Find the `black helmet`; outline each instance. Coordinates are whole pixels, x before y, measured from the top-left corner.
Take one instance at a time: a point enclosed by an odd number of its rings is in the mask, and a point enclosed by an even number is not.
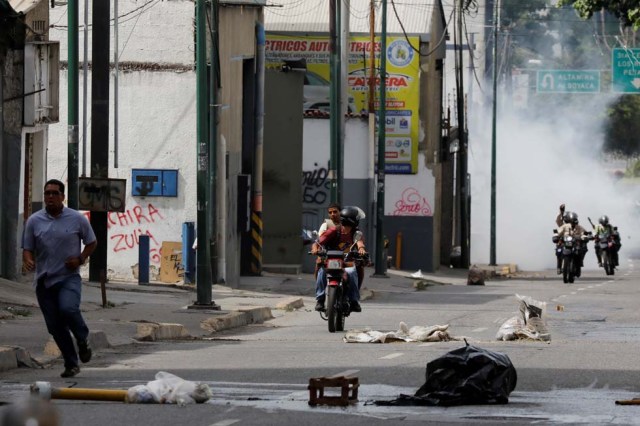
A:
[[[609,224],[609,220],[608,216],[604,215],[599,218],[599,223],[604,226],[607,226]]]
[[[359,210],[354,207],[349,206],[344,208],[340,211],[341,224],[350,226],[357,227],[359,223]]]
[[[578,223],[578,217],[577,213],[573,212],[570,212],[569,217],[570,215],[570,222],[575,225],[579,224]]]
[[[571,224],[577,224],[578,222],[578,216],[576,213],[572,212],[566,212],[563,217],[563,219],[564,223]]]

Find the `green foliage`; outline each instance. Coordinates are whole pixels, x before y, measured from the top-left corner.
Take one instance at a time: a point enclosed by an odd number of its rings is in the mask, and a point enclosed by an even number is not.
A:
[[[635,30],[640,29],[640,5],[637,0],[559,0],[558,5],[560,7],[570,5],[575,9],[582,18],[587,19],[591,18],[594,13],[603,9],[617,17],[624,26],[633,26]]]
[[[621,154],[625,156],[631,156],[640,154],[640,96],[636,95],[624,95],[614,101],[607,111],[608,120],[605,126],[605,142],[603,148],[605,152]],[[633,175],[638,176],[635,171],[637,164],[633,168],[634,172]]]

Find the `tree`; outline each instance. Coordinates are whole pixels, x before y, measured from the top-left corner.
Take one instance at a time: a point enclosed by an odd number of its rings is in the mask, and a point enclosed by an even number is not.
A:
[[[636,95],[623,95],[612,103],[607,112],[608,120],[605,126],[605,142],[603,148],[605,152],[621,154],[627,156],[634,156],[640,154],[640,96]]]
[[[572,5],[581,17],[585,19],[589,19],[597,12],[605,10],[618,18],[623,26],[633,26],[636,30],[640,29],[640,5],[637,0],[559,0],[558,6]]]

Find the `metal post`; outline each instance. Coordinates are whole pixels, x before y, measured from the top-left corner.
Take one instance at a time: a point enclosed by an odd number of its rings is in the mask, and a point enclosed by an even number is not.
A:
[[[209,145],[207,127],[208,96],[207,89],[206,44],[206,19],[205,0],[196,0],[196,60],[197,144],[197,235],[198,242],[196,277],[197,300],[194,305],[203,306],[209,306],[212,302],[211,264],[208,257],[209,251],[208,213],[210,212],[210,206],[207,200],[209,192],[209,180],[211,171],[209,157]]]
[[[339,166],[340,156],[339,154],[340,146],[339,138],[340,134],[339,119],[340,110],[339,103],[340,79],[339,56],[339,28],[340,24],[338,16],[341,0],[330,0],[330,87],[330,168],[329,172],[330,192],[330,201],[340,203],[339,174],[340,173]]]
[[[385,132],[386,110],[386,62],[387,54],[386,50],[387,32],[387,0],[382,0],[382,17],[380,60],[380,74],[378,128],[377,184],[376,219],[376,247],[375,268],[374,277],[387,277],[386,270],[386,259],[384,259],[384,238],[383,227],[384,205],[385,179],[385,157],[386,137]]]
[[[86,170],[87,156],[87,126],[88,84],[88,36],[89,14],[89,0],[84,0],[84,24],[83,33],[84,37],[83,42],[83,115],[82,119],[83,121],[82,126],[83,130],[82,151],[82,175],[83,177],[87,176]]]
[[[78,64],[79,60],[78,47],[78,0],[69,0],[67,9],[68,19],[68,154],[67,158],[68,164],[67,200],[69,208],[78,209],[78,142],[79,138],[78,119],[78,109],[79,105],[78,94]]]
[[[149,284],[149,268],[150,264],[149,261],[150,239],[148,235],[139,235],[139,241],[138,254],[139,258],[138,265],[139,263],[138,280],[138,284]]]
[[[118,32],[119,28],[118,5],[119,0],[114,0],[114,168],[119,168],[119,140],[118,136],[119,130],[119,89],[118,85],[119,81],[119,34]]]
[[[209,21],[210,29],[210,46],[209,89],[208,115],[209,133],[209,177],[208,190],[209,200],[207,229],[211,244],[206,244],[209,251],[207,256],[211,265],[210,279],[212,283],[219,282],[221,276],[225,275],[225,271],[221,271],[222,267],[218,264],[221,254],[225,255],[220,245],[224,244],[224,236],[218,237],[218,225],[217,221],[219,213],[217,207],[218,178],[217,174],[218,126],[217,116],[218,106],[219,73],[218,52],[218,0],[210,1],[210,17]],[[199,246],[204,249],[204,245]]]
[[[497,266],[496,251],[496,154],[497,132],[497,74],[498,64],[497,60],[498,40],[498,30],[500,15],[500,0],[498,0],[494,10],[494,26],[493,30],[494,35],[493,46],[493,95],[492,118],[492,132],[491,155],[491,210],[490,243],[490,265]]]

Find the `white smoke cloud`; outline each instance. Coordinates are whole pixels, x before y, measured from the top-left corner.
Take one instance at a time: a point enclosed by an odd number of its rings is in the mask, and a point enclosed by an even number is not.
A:
[[[616,182],[612,177],[612,169],[624,170],[624,161],[618,164],[604,163],[602,153],[604,112],[613,95],[584,95],[572,104],[549,104],[536,114],[499,107],[497,118],[496,251],[497,263],[517,263],[519,270],[538,270],[555,268],[554,248],[551,238],[559,205],[565,203],[568,211],[575,211],[586,230],[592,230],[588,217],[596,224],[600,215],[607,214],[614,225],[618,227],[622,237],[621,261],[640,246],[633,234],[638,224],[639,209],[634,202],[640,199],[637,187],[624,180]],[[471,178],[471,263],[488,263],[490,258],[491,144],[492,136],[491,102],[483,108],[479,107],[470,112],[469,131],[469,171]],[[585,269],[597,269],[593,243],[589,243],[589,251],[585,260]]]

